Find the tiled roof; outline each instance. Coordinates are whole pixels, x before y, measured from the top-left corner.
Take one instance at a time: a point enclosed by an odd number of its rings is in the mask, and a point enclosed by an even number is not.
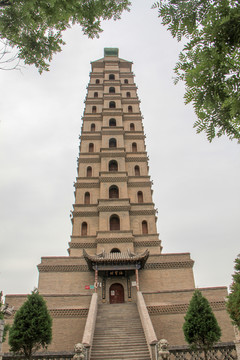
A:
[[[97,264],[100,265],[120,265],[137,264],[141,265],[141,268],[143,268],[147,260],[149,255],[149,251],[147,250],[141,254],[137,254],[133,253],[129,250],[125,252],[118,252],[106,253],[104,250],[102,253],[93,255],[88,254],[86,250],[84,249],[83,248],[83,253],[84,257],[87,262],[90,269],[92,269],[93,265]]]

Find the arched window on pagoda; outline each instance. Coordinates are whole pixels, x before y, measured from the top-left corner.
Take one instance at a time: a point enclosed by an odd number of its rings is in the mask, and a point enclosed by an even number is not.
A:
[[[116,108],[116,105],[115,101],[110,101],[109,104],[109,108]]]
[[[86,236],[87,234],[87,227],[88,227],[86,222],[83,222],[81,226],[81,234],[82,236]]]
[[[135,131],[135,127],[134,123],[130,123],[130,131]]]
[[[91,125],[91,132],[95,132],[95,124],[93,122]]]
[[[127,98],[130,98],[131,97],[131,93],[129,92],[126,93]]]
[[[140,169],[138,165],[137,164],[134,168],[135,176],[140,176]]]
[[[89,166],[87,168],[87,177],[92,177],[92,168],[93,167]]]
[[[117,143],[115,138],[111,138],[110,140],[109,138],[109,148],[116,148],[117,144]]]
[[[96,79],[96,84],[99,84],[100,82],[100,80],[98,79]]]
[[[98,98],[98,92],[94,92],[94,98]]]
[[[143,203],[143,195],[142,191],[138,191],[137,195],[138,203]]]
[[[114,127],[112,126],[116,126],[116,119],[112,118],[109,120],[109,126]]]
[[[115,75],[113,74],[109,74],[109,80],[115,80]]]
[[[132,152],[137,152],[137,145],[134,141],[134,143],[132,143]]]
[[[84,195],[84,204],[90,204],[90,193],[88,192],[87,191]]]
[[[109,197],[110,199],[119,198],[119,190],[117,186],[116,185],[112,185],[111,187],[110,185],[109,192]]]
[[[109,163],[109,171],[115,172],[113,171],[118,171],[118,164],[116,160],[111,160]]]
[[[89,145],[89,152],[94,152],[94,145],[95,144],[91,143]]]
[[[97,109],[96,106],[92,106],[92,113],[96,113]]]
[[[113,214],[110,218],[110,230],[120,230],[120,221],[119,216],[114,214],[114,216]]]
[[[145,221],[142,221],[142,234],[148,234],[148,225],[147,221],[143,220]]]
[[[133,109],[131,105],[129,105],[128,108],[128,112],[132,113],[133,111]]]
[[[110,87],[109,89],[109,93],[115,93],[115,87]]]
[[[125,79],[124,82],[124,84],[128,84],[128,79]]]
[[[121,253],[121,252],[118,248],[114,248],[109,252],[112,253]]]

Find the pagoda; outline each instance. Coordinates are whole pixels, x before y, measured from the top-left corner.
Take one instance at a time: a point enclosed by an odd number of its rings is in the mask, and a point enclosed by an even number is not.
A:
[[[72,233],[67,256],[43,257],[38,267],[39,273],[38,291],[44,296],[53,320],[53,340],[47,351],[54,352],[72,351],[75,344],[86,340],[86,327],[91,341],[94,335],[94,328],[97,319],[99,330],[104,329],[108,321],[107,317],[97,318],[98,308],[107,311],[116,308],[121,313],[121,306],[128,304],[137,304],[147,343],[150,338],[158,340],[165,338],[172,345],[185,345],[182,326],[189,303],[195,289],[193,270],[194,262],[188,253],[163,253],[156,225],[156,210],[152,197],[152,182],[149,175],[148,158],[146,150],[143,122],[137,90],[132,69],[132,62],[121,59],[116,48],[105,48],[104,57],[91,63],[91,70],[84,111],[80,139],[80,146],[75,187],[75,202],[71,213]],[[226,287],[200,288],[204,296],[208,299],[222,330],[222,342],[234,341],[233,327],[225,310]],[[26,295],[7,295],[6,301],[17,308],[25,301]],[[118,321],[113,327],[117,331]]]

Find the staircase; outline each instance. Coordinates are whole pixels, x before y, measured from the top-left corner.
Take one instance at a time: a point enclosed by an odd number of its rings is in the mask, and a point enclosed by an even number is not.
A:
[[[98,311],[94,336],[91,355],[91,360],[150,360],[150,355],[141,323],[136,304],[132,303],[125,303],[121,304],[102,304],[98,305]]]

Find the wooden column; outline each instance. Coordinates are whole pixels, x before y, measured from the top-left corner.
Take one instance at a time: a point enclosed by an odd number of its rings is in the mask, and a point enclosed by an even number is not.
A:
[[[139,290],[139,277],[138,270],[136,267],[135,271],[136,277],[136,288],[138,292]]]
[[[98,282],[98,271],[96,267],[95,272],[95,283],[94,284],[95,292],[97,292]]]

